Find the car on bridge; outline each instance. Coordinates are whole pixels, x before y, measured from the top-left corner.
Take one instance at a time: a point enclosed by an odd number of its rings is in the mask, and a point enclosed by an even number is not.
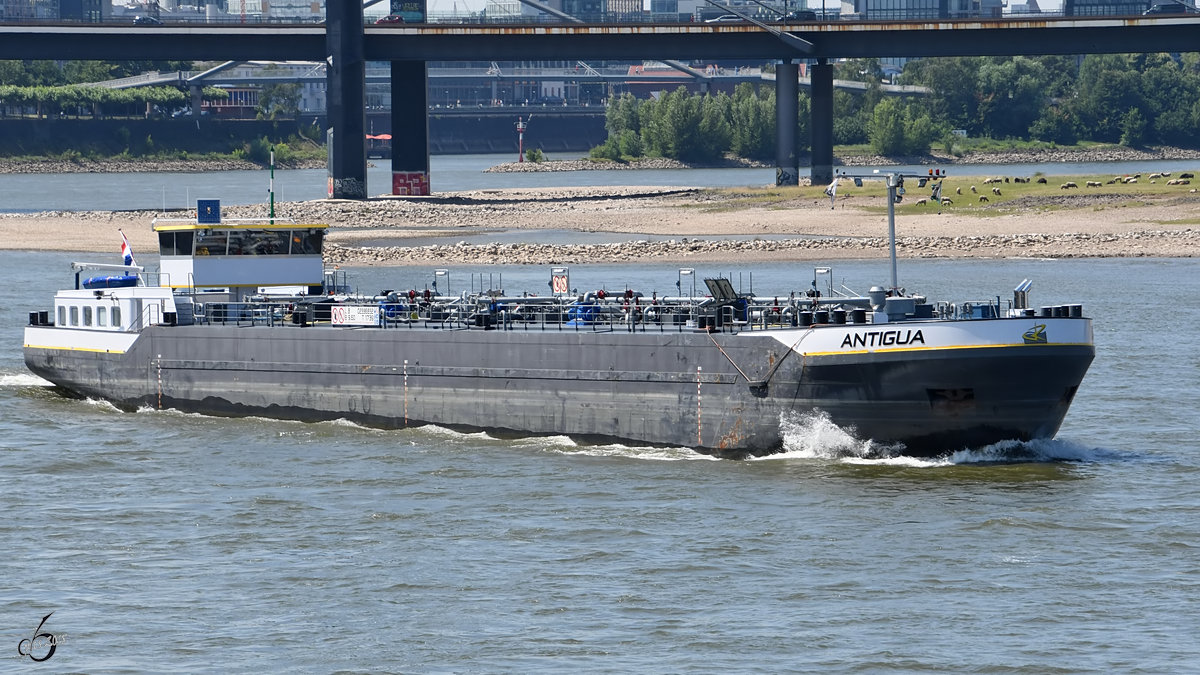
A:
[[[156,17],[148,15],[140,15],[135,17],[133,21],[134,25],[153,26],[160,26],[164,25],[162,21]]]
[[[388,15],[378,19],[374,22],[376,25],[399,24],[404,24],[405,22],[404,18],[399,15]]]
[[[811,10],[797,10],[788,13],[784,18],[784,21],[789,22],[814,22],[818,20],[815,12]]]
[[[729,14],[727,15],[723,15],[705,20],[706,23],[740,22],[744,20],[736,15]]]
[[[1152,4],[1148,9],[1143,12],[1144,17],[1145,16],[1196,13],[1197,9],[1182,2],[1161,2],[1163,3]]]

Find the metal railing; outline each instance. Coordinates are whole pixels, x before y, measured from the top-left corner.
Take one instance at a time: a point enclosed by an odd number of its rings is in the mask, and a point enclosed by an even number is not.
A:
[[[801,324],[803,314],[812,315],[809,298],[742,299],[722,304],[707,298],[617,298],[613,299],[561,300],[554,298],[435,298],[430,301],[349,300],[338,302],[211,302],[195,304],[194,321],[201,324],[231,324],[241,326],[295,326],[377,327],[387,329],[500,330],[602,332],[692,331],[731,332],[793,328]],[[356,316],[356,321],[337,321],[335,314]],[[844,323],[851,314],[848,310],[836,313]],[[822,300],[832,308],[838,299]]]

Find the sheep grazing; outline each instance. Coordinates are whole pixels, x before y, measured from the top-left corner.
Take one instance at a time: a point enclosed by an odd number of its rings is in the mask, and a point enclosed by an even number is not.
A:
[[[985,195],[979,195],[978,199],[980,203],[984,203],[989,202],[989,198]]]
[[[1134,176],[1132,177],[1127,177],[1124,181],[1125,184],[1134,184],[1138,182],[1138,176]]]
[[[1185,179],[1180,178],[1178,179],[1174,179],[1168,180],[1166,184],[1174,186],[1175,185],[1189,185],[1191,180]]]
[[[1074,182],[1069,181],[1060,185],[1060,189],[1067,189],[1078,188],[1078,185]]]
[[[1153,173],[1148,176],[1148,179],[1153,181],[1154,180],[1159,179],[1164,177],[1163,174],[1159,173]]]
[[[977,191],[976,186],[973,185],[969,187],[972,193],[976,193]]]
[[[1085,186],[1090,188],[1093,187],[1102,187],[1102,183],[1098,181],[1087,181]]]
[[[1013,183],[1029,183],[1031,179],[1027,178],[1019,177],[1014,177],[1012,180]]]
[[[913,203],[916,205],[926,205],[928,202],[928,198],[922,198],[917,200]]]
[[[944,198],[940,201],[942,205],[949,205],[954,204],[952,200],[948,198]]]
[[[1107,183],[1105,184],[1111,185],[1116,183],[1122,180],[1120,177],[1115,177],[1105,182]]]
[[[993,187],[992,190],[993,194],[997,196],[1001,196],[1001,191],[999,188]]]
[[[956,187],[955,191],[957,195],[961,195],[962,193],[961,187]]]
[[[1185,172],[1180,174],[1179,178],[1183,179],[1187,179],[1194,178],[1193,174],[1189,172]]]
[[[1044,177],[1040,177],[1035,180],[1039,184],[1047,184],[1048,180]]]

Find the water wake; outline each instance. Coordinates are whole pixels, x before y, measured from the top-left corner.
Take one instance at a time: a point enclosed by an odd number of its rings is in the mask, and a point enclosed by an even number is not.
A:
[[[545,451],[564,455],[602,457],[617,457],[642,460],[659,461],[682,461],[693,460],[722,461],[717,457],[701,453],[689,448],[666,446],[634,446],[617,443],[603,444],[591,444],[581,443],[564,436],[529,438],[520,443]]]
[[[844,429],[831,421],[827,413],[816,410],[810,412],[785,414],[781,419],[781,430],[783,437],[783,452],[758,459],[826,459],[851,464],[868,464],[919,467],[937,467],[969,464],[1109,461],[1120,457],[1120,453],[1105,449],[1086,446],[1068,440],[1050,439],[1037,439],[1029,441],[1009,440],[978,448],[965,448],[932,458],[907,456],[903,444],[886,444],[856,438],[852,430]]]
[[[52,387],[54,384],[31,373],[10,373],[8,374],[0,374],[0,387],[10,387],[14,388],[25,387]]]

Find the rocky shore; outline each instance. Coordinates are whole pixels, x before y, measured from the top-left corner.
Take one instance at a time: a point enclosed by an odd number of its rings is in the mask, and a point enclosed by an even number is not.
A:
[[[849,189],[839,193],[836,209],[818,187],[717,189],[658,187],[539,188],[472,191],[411,198],[380,198],[364,201],[323,200],[277,204],[277,218],[330,225],[326,258],[334,264],[405,265],[505,265],[645,262],[678,263],[824,260],[886,257],[886,214],[879,191]],[[1054,186],[1006,184],[990,204],[972,198],[970,178],[948,179],[944,190],[962,203],[937,209],[905,202],[898,220],[898,253],[906,258],[1200,257],[1200,195],[1188,186],[1122,185],[1067,191]],[[50,212],[31,214],[0,214],[0,249],[115,252],[121,228],[138,251],[156,251],[157,238],[147,223],[160,214],[147,212]],[[266,217],[265,205],[226,207],[225,217]],[[572,233],[588,233],[591,243],[581,243]],[[185,218],[191,215],[181,210],[166,217]]]
[[[848,155],[835,157],[836,166],[876,166],[932,164],[951,165],[1086,162],[1109,162],[1200,159],[1200,150],[1167,147],[1136,149],[1119,146],[1098,146],[1084,149],[1059,148],[1024,151],[977,152],[954,156],[939,153],[911,156]],[[0,174],[165,172],[186,173],[263,169],[261,165],[250,161],[231,158],[171,159],[116,158],[96,160],[81,158],[0,158]],[[663,158],[644,158],[626,162],[586,159],[502,163],[486,169],[485,173],[652,170],[708,168],[772,168],[775,164],[728,156],[723,161],[699,164]],[[317,158],[277,166],[290,169],[325,168],[325,159]],[[810,166],[810,155],[800,155],[800,167]]]
[[[96,160],[83,158],[69,159],[40,158],[36,159],[14,159],[0,158],[0,174],[33,174],[157,172],[188,173],[246,170],[262,170],[262,166],[254,162],[232,158],[170,159],[115,158]],[[279,164],[278,168],[325,168],[324,160],[298,162],[287,165]]]
[[[863,259],[888,256],[888,241],[884,237],[864,238],[717,240],[682,239],[662,241],[635,240],[631,242],[588,245],[506,244],[468,244],[415,246],[353,247],[331,244],[326,251],[326,261],[338,264],[446,264],[505,265],[617,263],[663,261],[702,262],[768,260]],[[898,255],[907,258],[997,257],[1048,258],[1111,257],[1195,257],[1200,250],[1200,230],[1188,229],[1179,231],[1154,230],[1108,234],[1073,233],[1060,235],[1030,234],[1011,235],[900,237],[897,241]]]
[[[1119,146],[1098,146],[1084,149],[1068,148],[1053,148],[1024,151],[974,152],[958,156],[939,153],[909,156],[851,155],[834,157],[835,166],[947,165],[1120,162],[1135,161],[1200,159],[1200,150],[1167,147],[1136,149]],[[485,172],[545,172],[601,170],[678,169],[713,168],[771,168],[775,164],[729,157],[720,162],[699,164],[663,158],[644,158],[625,162],[587,159],[503,163],[489,168]],[[805,154],[800,156],[800,167],[810,167],[811,157]],[[807,177],[802,176],[801,181],[807,184]]]

